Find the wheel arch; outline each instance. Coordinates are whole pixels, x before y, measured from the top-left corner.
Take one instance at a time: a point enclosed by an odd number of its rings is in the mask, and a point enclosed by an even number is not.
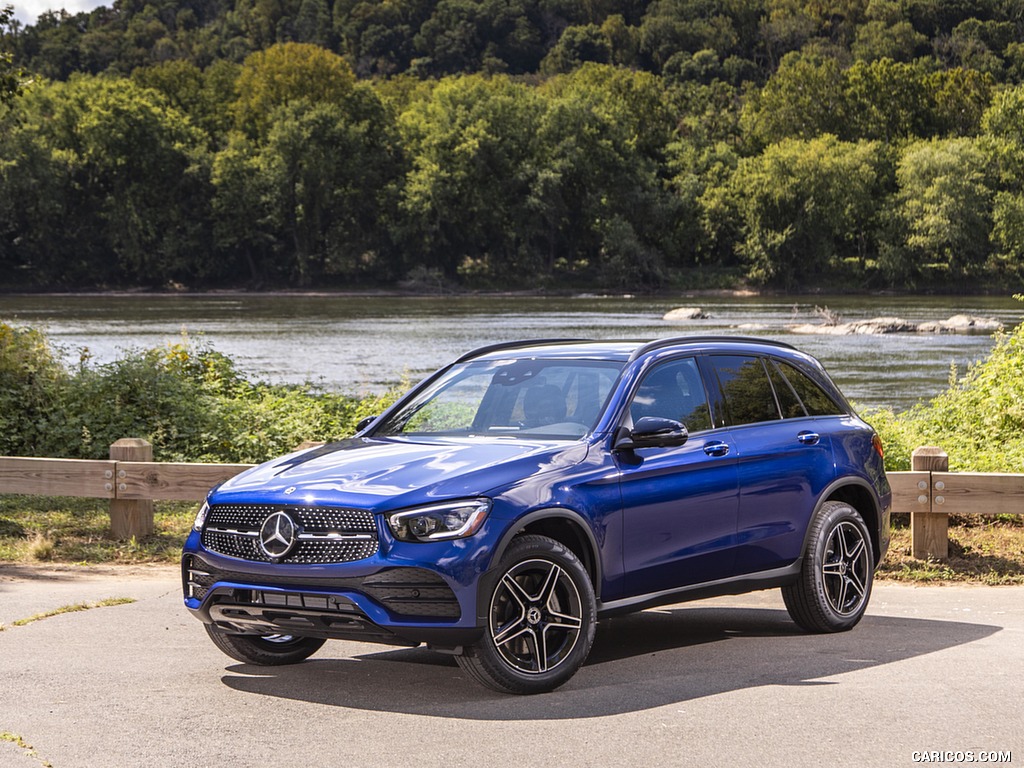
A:
[[[493,570],[500,562],[512,541],[519,535],[528,534],[542,535],[557,541],[570,549],[583,565],[589,576],[594,589],[595,598],[599,600],[603,573],[596,536],[588,523],[579,513],[567,508],[547,508],[536,510],[515,521],[501,538],[492,555],[489,570]]]
[[[881,559],[880,523],[882,515],[878,501],[868,481],[855,478],[842,478],[829,485],[821,495],[814,511],[816,516],[823,505],[830,501],[840,501],[848,504],[860,514],[867,528],[872,546],[873,561],[876,568]],[[806,536],[802,551],[806,551]]]

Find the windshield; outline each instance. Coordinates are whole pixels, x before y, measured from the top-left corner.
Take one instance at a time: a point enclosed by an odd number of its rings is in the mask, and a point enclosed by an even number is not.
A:
[[[455,366],[425,390],[394,413],[373,432],[375,436],[422,435],[469,436],[501,435],[572,439],[579,438],[593,429],[622,368],[622,363],[584,360],[530,360],[477,361]]]

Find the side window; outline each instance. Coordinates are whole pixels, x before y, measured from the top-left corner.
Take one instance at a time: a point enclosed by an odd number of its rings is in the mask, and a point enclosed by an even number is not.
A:
[[[738,425],[776,420],[781,419],[772,387],[761,359],[756,357],[734,356],[709,356],[708,360],[716,372],[725,400],[727,424]]]
[[[790,383],[802,401],[809,415],[813,416],[836,415],[844,413],[843,409],[818,385],[806,375],[788,363],[779,361],[779,366]]]
[[[663,363],[648,372],[638,387],[631,403],[629,413],[634,424],[640,418],[649,416],[673,419],[684,424],[691,433],[711,429],[711,420],[705,391],[695,359],[687,358]]]
[[[776,364],[771,361],[766,361],[766,366],[781,409],[783,418],[801,418],[808,415],[803,405],[791,386],[779,370]]]

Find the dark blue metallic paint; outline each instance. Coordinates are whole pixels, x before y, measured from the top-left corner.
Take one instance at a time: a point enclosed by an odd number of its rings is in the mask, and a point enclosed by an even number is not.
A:
[[[731,354],[774,355],[806,372],[848,410],[845,400],[813,358],[784,347],[726,339],[683,341],[646,352],[635,342],[599,342],[489,351],[482,359],[529,357],[628,361],[593,432],[580,440],[539,440],[522,437],[375,437],[373,424],[358,437],[273,460],[227,481],[210,495],[211,504],[302,504],[363,509],[376,513],[380,551],[366,559],[326,566],[245,561],[207,551],[197,530],[190,534],[183,551],[219,569],[248,574],[245,580],[217,585],[235,589],[277,589],[284,578],[313,580],[327,576],[368,576],[386,569],[410,567],[435,571],[451,586],[462,612],[458,620],[403,619],[357,589],[335,592],[357,605],[372,622],[389,629],[471,629],[481,626],[480,591],[516,532],[552,519],[578,533],[576,545],[583,562],[589,559],[599,601],[667,602],[687,589],[765,572],[766,586],[784,583],[799,564],[808,520],[827,496],[854,484],[873,509],[863,511],[876,545],[875,562],[885,554],[890,493],[880,458],[872,449],[872,429],[850,412],[841,416],[791,419],[734,427],[723,426],[692,435],[683,447],[616,451],[614,443],[632,393],[643,376],[660,361],[714,350]],[[491,497],[494,506],[478,531],[468,538],[428,543],[396,541],[382,514],[443,500]],[[209,591],[205,601],[187,597],[185,605],[201,619],[209,622]],[[728,447],[726,455],[710,455],[703,449],[715,442]],[[799,435],[811,429],[821,436],[811,444],[800,442]],[[727,584],[711,593],[738,591]]]

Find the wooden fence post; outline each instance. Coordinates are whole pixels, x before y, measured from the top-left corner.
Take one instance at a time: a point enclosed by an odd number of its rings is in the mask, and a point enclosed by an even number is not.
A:
[[[912,557],[924,560],[929,558],[943,560],[948,558],[948,515],[942,505],[945,499],[935,487],[934,482],[930,477],[929,482],[929,494],[930,502],[927,510],[913,511],[911,517]],[[912,471],[948,472],[949,464],[948,454],[940,448],[932,446],[915,448],[912,454]]]
[[[114,539],[140,538],[152,533],[154,529],[153,500],[128,500],[115,498],[110,503],[111,532]],[[152,445],[142,438],[121,438],[110,446],[110,459],[115,461],[152,462],[153,458]],[[118,470],[114,479],[116,492],[127,489],[124,483],[125,475],[124,470]]]

